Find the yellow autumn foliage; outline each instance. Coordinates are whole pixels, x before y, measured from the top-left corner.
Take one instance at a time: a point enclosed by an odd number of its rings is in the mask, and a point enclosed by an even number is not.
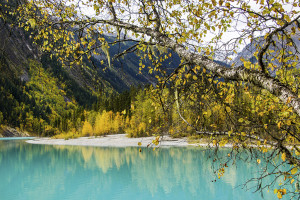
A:
[[[105,109],[102,113],[98,113],[96,117],[94,128],[94,131],[95,135],[101,135],[108,134],[121,133],[125,127],[125,123],[122,115],[118,112],[115,115],[112,111],[106,112]]]
[[[85,136],[91,136],[93,133],[93,129],[91,124],[87,121],[85,121],[83,126],[82,129],[82,135]]]

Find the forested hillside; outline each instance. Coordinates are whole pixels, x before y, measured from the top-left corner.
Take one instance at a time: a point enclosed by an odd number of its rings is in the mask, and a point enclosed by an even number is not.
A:
[[[131,85],[145,84],[151,83],[142,76],[138,74],[139,70],[136,64],[130,64],[130,57],[124,67],[118,66],[118,62],[113,63],[114,68],[108,68],[104,70],[105,66],[101,65],[99,60],[94,60],[96,64],[92,66],[90,62],[86,62],[86,66],[81,66],[63,67],[57,60],[49,54],[43,53],[40,50],[39,44],[34,44],[30,38],[32,33],[20,28],[14,23],[15,17],[9,14],[10,10],[4,6],[0,8],[2,14],[6,12],[5,18],[1,18],[0,25],[0,42],[1,46],[0,59],[0,124],[10,126],[35,135],[54,135],[61,132],[70,130],[72,128],[77,129],[81,128],[87,110],[111,109],[116,110],[123,110],[130,104],[130,100],[125,103],[126,99],[116,100],[118,93],[129,89]],[[13,7],[15,2],[11,1],[8,2],[4,1],[0,3],[8,4]],[[122,81],[123,74],[127,74],[127,82]],[[125,98],[130,98],[127,94]],[[103,59],[107,59],[104,55]]]
[[[14,50],[7,51],[4,46],[1,59],[1,70],[0,79],[1,83],[0,108],[1,123],[37,134],[54,134],[55,130],[51,127],[61,130],[67,129],[66,120],[71,117],[69,113],[76,113],[72,110],[78,110],[83,113],[83,108],[91,108],[93,104],[97,102],[97,96],[92,91],[84,89],[75,80],[71,79],[65,71],[60,66],[44,64],[45,55],[42,56],[42,62],[30,56],[24,56],[23,51],[15,53],[22,59],[19,60],[11,59],[14,53]],[[13,38],[7,38],[7,45],[15,49],[21,49],[23,44],[17,46],[8,42]]]
[[[25,30],[16,24],[16,16],[11,15],[12,11],[17,5],[17,1],[1,1],[2,5],[1,10],[2,17],[0,23],[0,45],[1,43],[0,62],[0,124],[13,127],[23,131],[27,131],[31,134],[38,135],[50,136],[69,131],[78,132],[82,133],[82,128],[87,117],[89,119],[90,112],[95,113],[104,111],[123,112],[124,117],[131,116],[131,105],[138,90],[141,90],[145,85],[156,84],[156,76],[158,72],[154,71],[148,74],[149,69],[144,67],[141,63],[142,60],[134,53],[126,54],[121,56],[122,52],[132,45],[137,44],[134,41],[118,42],[116,38],[112,36],[106,36],[107,40],[115,44],[109,48],[110,61],[105,53],[100,51],[100,55],[93,55],[91,59],[85,59],[81,65],[69,65],[63,66],[51,53],[41,52],[41,45],[45,44],[41,41],[35,42],[31,39],[35,33],[33,30]],[[172,59],[167,59],[162,65],[171,69],[178,65],[179,61],[179,57],[175,55]],[[151,65],[151,60],[145,59],[142,61]],[[110,129],[108,129],[105,134],[109,133]],[[111,66],[107,63],[111,61]]]

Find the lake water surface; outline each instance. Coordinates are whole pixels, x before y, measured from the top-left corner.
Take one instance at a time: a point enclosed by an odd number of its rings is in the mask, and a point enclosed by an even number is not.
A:
[[[60,200],[115,199],[128,200],[139,199],[143,200],[148,199],[198,199],[209,200],[214,199],[227,200],[245,200],[262,199],[259,193],[253,193],[253,190],[244,190],[238,186],[251,177],[255,176],[260,169],[258,164],[237,163],[226,168],[225,175],[219,180],[211,167],[213,160],[209,158],[210,152],[197,148],[161,148],[155,151],[144,147],[140,153],[138,148],[107,148],[93,147],[37,145],[29,144],[22,140],[0,140],[0,199],[7,200],[24,200]],[[264,199],[275,199],[276,197],[272,191],[264,193]]]

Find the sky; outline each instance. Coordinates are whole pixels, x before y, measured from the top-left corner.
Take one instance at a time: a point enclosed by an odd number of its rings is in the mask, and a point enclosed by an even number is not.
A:
[[[210,45],[215,45],[215,47],[220,46],[221,43],[225,43],[236,38],[240,36],[241,32],[239,32],[243,29],[246,30],[247,28],[247,17],[243,15],[234,14],[233,19],[236,23],[234,24],[234,28],[230,29],[227,30],[229,31],[223,32],[223,35],[222,40],[219,45],[217,44],[212,44]],[[77,5],[79,5],[81,14],[89,17],[93,17],[97,18],[98,17],[93,7],[89,7],[85,6],[81,3],[80,4],[81,0],[72,1],[72,3],[76,2]],[[250,0],[246,0],[248,1],[241,1],[246,3],[251,6],[251,7],[254,11],[258,11],[263,10],[259,7],[261,6],[255,2],[257,1]],[[242,44],[235,48],[237,52],[241,51],[249,42],[250,44],[250,39],[245,38]],[[202,45],[204,46],[211,41],[215,34],[211,33],[207,34],[205,38],[203,38],[204,41]],[[102,10],[100,13],[101,18],[109,18],[109,15],[107,10]],[[282,7],[287,11],[296,10],[290,4],[286,4]],[[126,19],[129,15],[118,13],[118,16],[121,16],[121,19]],[[130,11],[134,11],[138,9],[138,7],[133,5],[130,5]],[[253,35],[257,37],[262,35],[266,33],[264,32],[257,32]],[[175,7],[171,9],[177,10],[180,10],[180,7]],[[139,16],[137,15],[131,15],[132,18],[136,18]],[[231,51],[230,55],[233,59],[234,56]],[[265,26],[271,25],[271,23],[266,23]],[[299,6],[296,11],[300,11]],[[218,32],[218,28],[216,26],[216,32]],[[181,18],[186,18],[186,15]],[[193,0],[197,2],[199,1],[197,0]],[[174,28],[175,30],[175,26],[174,24]],[[133,0],[130,2],[135,1]],[[132,37],[134,36],[129,36]],[[228,44],[227,47],[229,46]]]

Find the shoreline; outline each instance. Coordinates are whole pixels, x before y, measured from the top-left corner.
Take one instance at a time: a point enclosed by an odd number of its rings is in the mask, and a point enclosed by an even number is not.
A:
[[[173,138],[167,135],[160,138],[160,141],[158,145],[154,145],[152,142],[156,138],[155,136],[134,138],[129,138],[124,134],[112,134],[114,135],[97,136],[97,137],[93,136],[89,137],[82,137],[71,139],[55,139],[46,137],[42,138],[35,138],[30,140],[26,140],[26,143],[34,144],[55,145],[79,146],[107,147],[153,147],[151,148],[158,147],[203,147],[212,148],[216,147],[211,144],[198,142],[193,143],[189,143],[187,137],[179,138]],[[248,147],[261,148],[259,147],[272,148],[268,145],[263,145],[259,146],[252,144]],[[217,148],[232,148],[234,144],[228,143],[223,146]],[[288,146],[289,149],[292,149],[292,146]]]
[[[172,138],[169,136],[163,136],[163,138],[157,146],[152,143],[152,140],[156,140],[154,136],[149,137],[129,138],[124,134],[116,134],[112,135],[108,135],[97,137],[83,137],[72,139],[65,140],[65,139],[40,138],[36,138],[32,140],[28,140],[25,142],[32,144],[56,145],[61,145],[84,146],[107,147],[145,147],[149,146],[154,147],[173,147],[202,146],[201,144],[190,144],[187,142],[187,138]],[[203,144],[204,147],[208,145]],[[141,143],[141,145],[138,144]]]

